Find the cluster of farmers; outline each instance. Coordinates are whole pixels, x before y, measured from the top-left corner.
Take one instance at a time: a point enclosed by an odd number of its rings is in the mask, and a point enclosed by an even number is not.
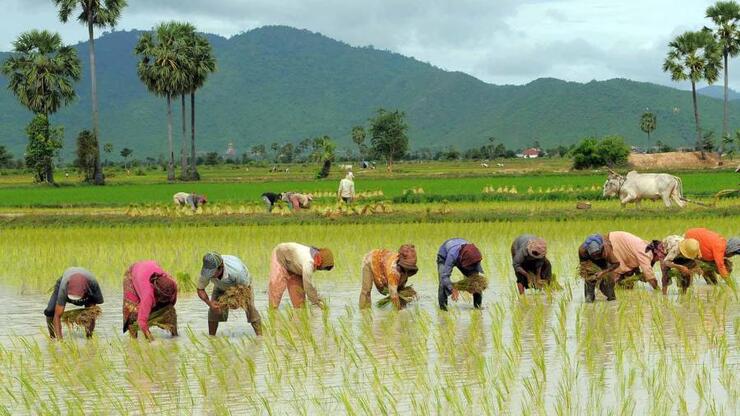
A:
[[[693,276],[700,275],[710,284],[717,284],[717,274],[728,279],[731,269],[729,258],[740,253],[740,238],[725,239],[717,233],[704,228],[692,228],[683,235],[671,235],[662,240],[646,241],[630,233],[618,231],[588,236],[578,249],[580,275],[585,280],[585,302],[594,302],[597,286],[608,300],[616,300],[615,285],[620,284],[630,289],[636,280],[647,281],[655,290],[659,286],[652,266],[659,262],[662,272],[662,290],[664,294],[674,277],[683,292],[691,285]],[[178,294],[177,282],[153,260],[136,262],[128,268],[123,279],[123,332],[128,332],[134,337],[141,331],[148,340],[152,338],[150,327],[155,325],[177,335],[177,316],[174,308]],[[236,256],[210,252],[204,255],[196,293],[208,307],[209,335],[215,335],[220,322],[228,320],[229,309],[243,309],[256,334],[262,334],[260,314],[255,307],[251,276],[246,264]],[[312,304],[324,308],[324,301],[315,288],[312,277],[315,272],[331,270],[335,265],[332,250],[290,242],[277,245],[272,252],[269,268],[268,300],[270,308],[278,308],[286,289],[293,307],[301,308],[307,299]],[[358,306],[362,309],[371,306],[371,292],[373,286],[399,309],[414,298],[415,292],[407,284],[409,278],[417,273],[417,254],[414,245],[404,244],[398,250],[376,249],[366,254],[362,262],[362,283]],[[486,282],[481,264],[483,256],[474,243],[461,238],[446,240],[439,248],[436,258],[439,279],[438,300],[440,309],[447,310],[449,297],[457,302],[460,290],[472,293],[474,308],[481,308]],[[51,338],[61,338],[65,314],[98,310],[103,301],[101,289],[92,273],[82,268],[74,267],[66,270],[57,282],[45,312]],[[523,295],[526,289],[541,289],[547,286],[558,287],[548,256],[546,240],[526,233],[516,238],[510,248],[518,292]],[[91,315],[84,324],[88,336],[92,335],[97,315]],[[453,283],[450,276],[456,267],[463,275],[463,280]],[[64,312],[67,303],[85,308]],[[205,292],[210,283],[214,285],[210,296]]]

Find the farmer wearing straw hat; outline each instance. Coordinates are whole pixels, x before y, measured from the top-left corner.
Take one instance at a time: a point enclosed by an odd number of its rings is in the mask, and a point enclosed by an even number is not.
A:
[[[531,287],[541,289],[544,284],[550,284],[552,281],[552,270],[550,261],[546,258],[547,250],[546,240],[530,234],[523,234],[516,238],[512,244],[511,249],[512,263],[516,277],[517,287],[520,295],[524,294],[525,290]]]
[[[169,331],[172,336],[177,336],[177,318],[174,306],[177,299],[177,282],[153,260],[136,262],[126,271],[123,282],[123,333],[129,331],[132,337],[136,338],[140,328],[148,340],[153,340],[149,327],[153,324]]]
[[[671,235],[662,240],[661,262],[662,280],[662,290],[663,294],[667,294],[668,287],[671,283],[671,274],[676,275],[677,280],[682,292],[686,292],[691,283],[693,273],[701,273],[695,260],[700,256],[700,246],[697,240],[676,235]]]
[[[268,291],[269,303],[271,308],[278,308],[286,288],[294,308],[302,307],[307,296],[311,304],[324,308],[324,302],[313,285],[312,279],[313,273],[317,270],[331,270],[334,265],[333,253],[327,248],[317,248],[293,242],[278,244],[273,251],[271,257]]]
[[[61,277],[56,281],[52,295],[44,312],[50,337],[59,339],[63,338],[61,322],[67,303],[86,308],[90,308],[96,305],[102,304],[104,301],[102,293],[98,283],[92,273],[86,269],[79,267],[70,267],[64,271]],[[91,337],[95,327],[95,320],[94,317],[89,325],[85,328],[87,338]]]
[[[694,239],[699,242],[700,250],[701,255],[699,259],[702,263],[703,275],[709,284],[717,284],[716,275],[718,273],[725,279],[729,279],[732,268],[732,264],[728,258],[740,254],[740,238],[736,237],[726,240],[719,234],[705,228],[693,228],[686,231],[684,237]]]
[[[355,195],[354,176],[351,171],[346,174],[348,175],[340,181],[339,186],[337,193],[338,200],[340,199],[347,204],[350,204],[353,200]]]
[[[457,267],[466,278],[482,274],[483,270],[481,265],[482,255],[478,249],[473,243],[461,238],[453,238],[444,242],[439,249],[437,255],[437,262],[439,279],[438,298],[440,309],[446,311],[447,309],[448,297],[451,296],[453,301],[457,301],[459,297],[459,291],[452,286],[451,275],[454,268]],[[475,308],[480,308],[482,301],[482,293],[473,293],[473,304]]]
[[[598,285],[600,291],[606,296],[608,301],[616,300],[614,288],[615,282],[612,274],[619,266],[619,262],[614,255],[611,244],[607,235],[594,234],[587,237],[583,244],[579,246],[578,252],[580,264],[579,267],[580,276],[584,279],[585,298],[587,303],[594,302],[595,298],[595,289]]]
[[[371,303],[371,291],[374,284],[379,293],[390,296],[391,301],[399,311],[403,306],[398,291],[404,288],[408,278],[416,274],[418,270],[417,265],[417,258],[415,246],[408,244],[403,244],[397,252],[385,249],[376,249],[365,255],[362,265],[362,287],[359,300],[360,309],[369,308]]]
[[[262,332],[261,327],[261,317],[254,304],[254,298],[251,284],[252,278],[246,266],[238,257],[230,255],[223,255],[213,252],[209,252],[202,258],[202,267],[197,287],[197,293],[200,299],[209,306],[208,321],[209,335],[215,336],[220,322],[224,322],[228,320],[229,309],[220,304],[219,300],[225,295],[243,297],[238,302],[245,310],[248,322],[252,325],[256,335],[260,336]],[[210,299],[205,289],[212,282],[214,286]],[[244,290],[236,290],[240,288]]]

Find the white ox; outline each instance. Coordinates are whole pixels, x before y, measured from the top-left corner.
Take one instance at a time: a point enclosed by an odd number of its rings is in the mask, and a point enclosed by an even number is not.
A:
[[[625,176],[611,172],[603,187],[603,197],[618,196],[623,207],[630,202],[635,202],[638,208],[640,205],[640,201],[644,199],[655,200],[662,199],[666,207],[670,207],[672,199],[680,208],[686,205],[682,190],[682,182],[680,178],[673,175],[662,173],[658,174],[654,173],[641,174],[635,171],[631,171]]]

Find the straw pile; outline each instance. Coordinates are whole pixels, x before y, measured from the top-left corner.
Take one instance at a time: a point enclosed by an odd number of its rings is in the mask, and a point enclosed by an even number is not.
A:
[[[250,291],[248,286],[242,285],[237,285],[228,288],[215,302],[220,308],[235,309],[243,309],[247,311],[250,299]]]
[[[102,309],[97,305],[92,305],[94,306],[70,310],[64,312],[61,317],[61,321],[69,327],[75,326],[86,329],[89,328],[102,313]]]
[[[482,293],[487,288],[488,284],[487,278],[480,274],[474,274],[459,281],[451,283],[453,287],[459,291],[464,291],[473,294],[478,293]]]
[[[148,324],[151,327],[155,326],[170,332],[175,332],[177,325],[177,315],[174,306],[170,305],[157,310],[150,314]],[[135,333],[140,329],[137,321],[135,321],[129,326],[129,330]]]
[[[398,290],[399,299],[402,307],[406,306],[409,303],[417,299],[417,293],[412,286],[407,286]],[[387,305],[391,303],[391,296],[386,296],[378,301],[376,304],[379,308]],[[384,294],[387,294],[387,290],[385,292]]]

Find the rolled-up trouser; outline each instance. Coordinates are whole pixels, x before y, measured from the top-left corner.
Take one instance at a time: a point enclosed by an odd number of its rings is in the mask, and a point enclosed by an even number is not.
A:
[[[366,262],[363,266],[362,271],[362,280],[361,291],[359,301],[359,305],[360,309],[369,307],[371,303],[371,293],[374,283],[373,273],[372,270],[372,266],[370,262]]]
[[[254,304],[254,299],[252,287],[248,285],[248,296],[247,303],[248,307],[245,311],[248,322],[253,323],[261,321],[261,317]],[[228,320],[229,312],[229,308],[219,308],[219,312],[214,311],[211,307],[208,311],[208,322],[225,322]],[[225,291],[214,288],[211,297],[211,301],[214,302],[218,301],[226,292]]]
[[[271,257],[269,282],[268,287],[268,295],[270,307],[274,308],[278,308],[286,288],[288,291],[293,307],[298,308],[303,306],[306,297],[301,276],[294,275],[282,266],[277,259],[277,255],[274,250]]]
[[[444,287],[441,281],[438,288],[438,300],[440,309],[447,311],[448,298],[451,294],[451,291]],[[482,304],[482,293],[473,293],[473,304],[474,308],[480,308]],[[438,272],[440,276],[444,267],[444,264],[438,264]]]

